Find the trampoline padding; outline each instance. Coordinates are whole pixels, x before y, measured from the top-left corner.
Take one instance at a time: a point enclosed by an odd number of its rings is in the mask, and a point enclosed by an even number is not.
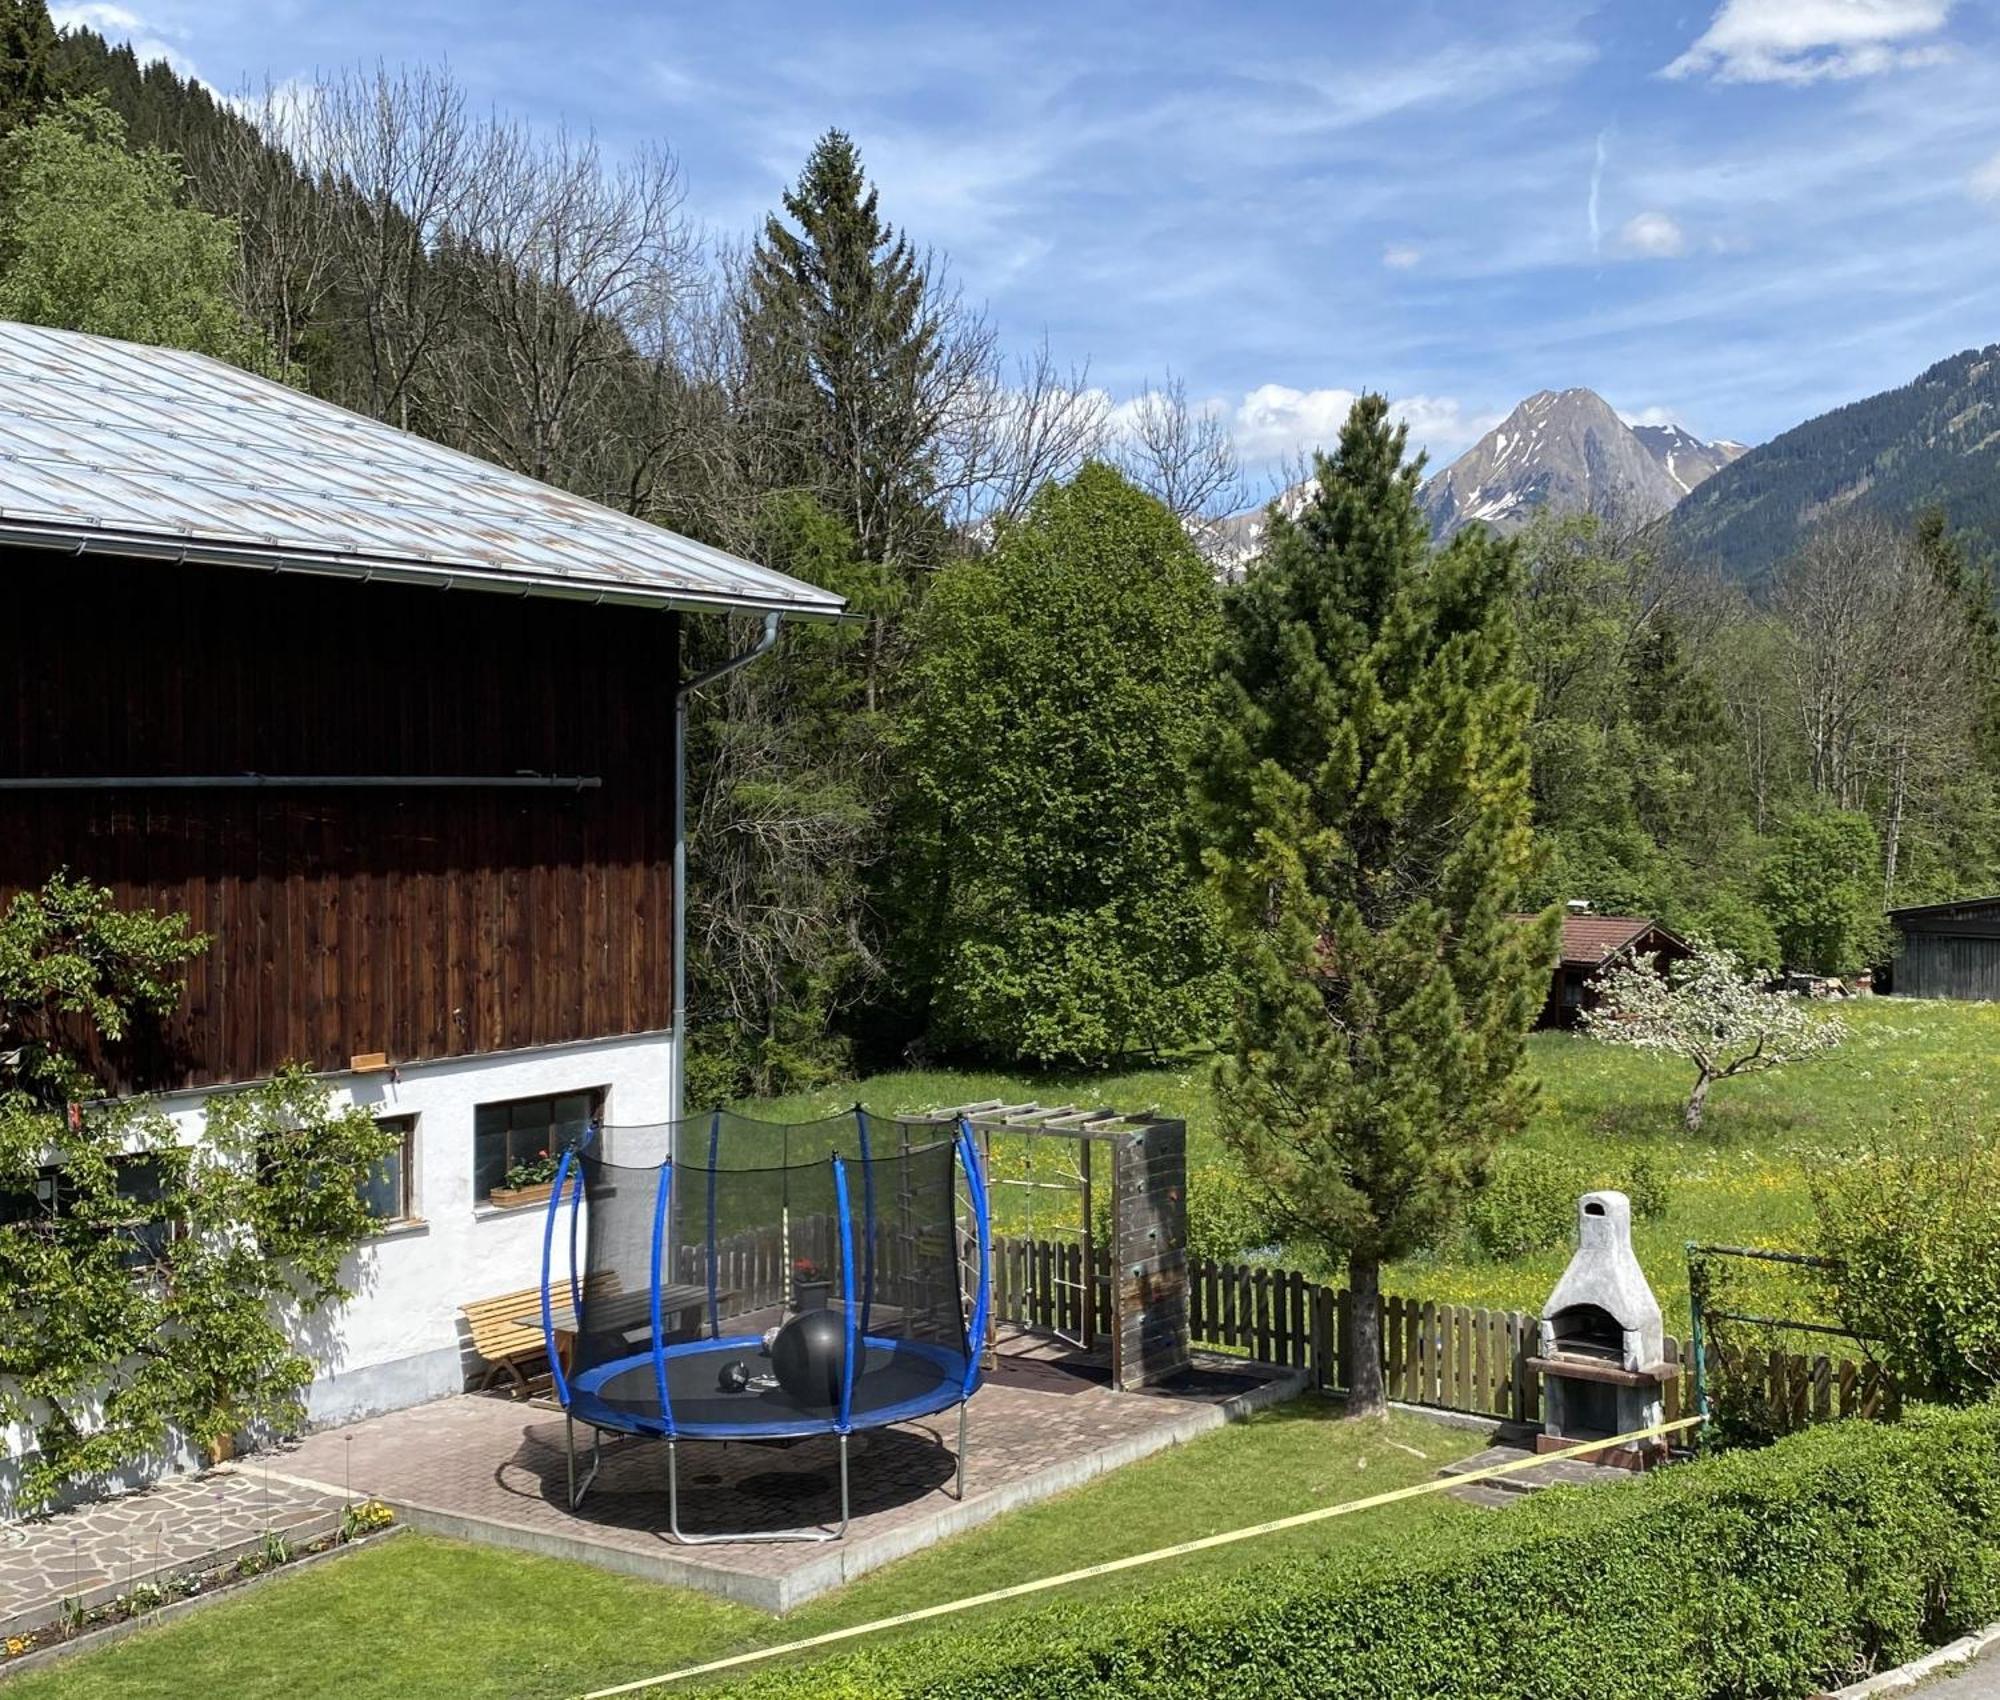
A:
[[[754,1376],[770,1376],[770,1360],[762,1355],[760,1334],[676,1344],[665,1349],[668,1393],[676,1436],[701,1439],[784,1438],[838,1431],[838,1407],[802,1405],[779,1387],[725,1393],[717,1384],[722,1365],[740,1357]],[[950,1347],[928,1342],[867,1337],[856,1369],[849,1427],[858,1430],[908,1421],[949,1408],[962,1399],[968,1365],[964,1356]],[[670,1430],[660,1404],[654,1355],[647,1350],[596,1365],[570,1380],[572,1415],[598,1428],[663,1436]]]

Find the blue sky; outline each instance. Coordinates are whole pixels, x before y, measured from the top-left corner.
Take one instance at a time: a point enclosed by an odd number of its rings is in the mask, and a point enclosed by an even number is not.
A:
[[[595,128],[613,146],[664,139],[683,163],[694,213],[719,234],[750,229],[828,124],[855,135],[892,219],[949,256],[957,279],[1017,345],[1042,337],[1117,397],[1171,370],[1230,419],[1248,465],[1268,467],[1330,436],[1357,388],[1387,391],[1437,458],[1449,458],[1532,390],[1587,384],[1632,418],[1671,418],[1702,434],[1758,441],[1826,408],[1900,382],[1961,347],[2000,340],[2000,18],[1995,0],[1661,0],[1180,5],[793,5],[254,0],[102,0],[53,8],[173,59],[225,91],[367,60],[445,60],[480,101]]]

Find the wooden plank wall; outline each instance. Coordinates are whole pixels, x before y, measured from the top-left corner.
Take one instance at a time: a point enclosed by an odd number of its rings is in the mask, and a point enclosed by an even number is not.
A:
[[[1186,1186],[1186,1123],[1163,1118],[1110,1140],[1114,1181],[1112,1266],[1116,1292],[1109,1321],[1114,1385],[1128,1390],[1152,1385],[1186,1368],[1190,1353]]]
[[[0,557],[8,582],[8,618],[0,624],[0,775],[584,773],[603,777],[600,791],[244,791],[0,792],[0,902],[61,868],[112,886],[122,903],[186,912],[215,942],[192,969],[181,1009],[117,1058],[98,1058],[99,1076],[121,1089],[199,1085],[260,1077],[288,1059],[332,1069],[369,1050],[398,1062],[661,1029],[669,1025],[670,784],[677,620],[660,612],[252,573],[242,569],[119,563],[25,551]]]

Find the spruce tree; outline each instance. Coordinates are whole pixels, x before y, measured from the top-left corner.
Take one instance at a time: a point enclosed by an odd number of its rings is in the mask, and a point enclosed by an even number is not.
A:
[[[1524,1123],[1533,1095],[1521,1068],[1524,1036],[1547,990],[1556,914],[1526,925],[1514,916],[1532,855],[1526,735],[1532,695],[1517,673],[1512,602],[1515,550],[1473,527],[1434,553],[1416,499],[1422,459],[1404,464],[1405,428],[1390,425],[1383,398],[1365,395],[1352,410],[1333,456],[1317,458],[1317,493],[1294,521],[1274,513],[1268,550],[1228,605],[1223,714],[1199,781],[1203,855],[1238,982],[1233,1038],[1216,1072],[1223,1129],[1280,1231],[1346,1260],[1354,1305],[1350,1411],[1381,1412],[1379,1267],[1429,1244],[1484,1175],[1495,1146]]]
[[[943,535],[934,500],[936,432],[928,395],[940,355],[941,321],[926,261],[878,212],[878,198],[851,139],[831,129],[817,142],[796,185],[782,197],[786,220],[770,216],[750,258],[743,327],[756,405],[763,409],[794,482],[812,491],[848,526],[866,560],[925,565]]]
[[[34,119],[57,93],[50,59],[56,45],[56,33],[43,0],[0,0],[0,135]]]

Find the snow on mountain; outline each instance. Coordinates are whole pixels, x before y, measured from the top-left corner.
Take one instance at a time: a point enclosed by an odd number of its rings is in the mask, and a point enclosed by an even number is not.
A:
[[[1531,395],[1471,449],[1425,483],[1420,498],[1439,541],[1476,522],[1504,531],[1516,528],[1545,506],[1564,512],[1586,511],[1620,521],[1643,522],[1663,516],[1694,488],[1745,452],[1745,445],[1727,440],[1703,441],[1675,425],[1628,426],[1602,397],[1585,388]],[[1202,545],[1223,578],[1236,578],[1263,547],[1267,509],[1262,507],[1228,517],[1209,528]],[[1310,479],[1281,492],[1277,507],[1294,517],[1310,499],[1315,486]]]
[[[1538,508],[1590,512],[1617,519],[1644,521],[1665,513],[1713,468],[1711,447],[1673,427],[1628,427],[1604,399],[1588,389],[1544,390],[1526,399],[1501,424],[1423,487],[1422,502],[1440,539],[1476,522],[1507,531],[1524,523]]]

